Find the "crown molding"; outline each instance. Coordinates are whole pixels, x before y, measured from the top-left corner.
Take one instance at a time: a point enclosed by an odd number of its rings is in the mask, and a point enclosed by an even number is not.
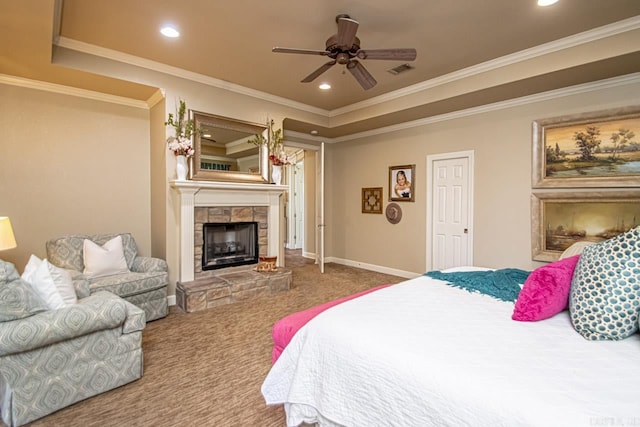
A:
[[[334,142],[334,138],[325,137],[309,135],[310,134],[294,131],[289,131],[285,130],[284,138],[287,146],[303,147],[305,142],[311,142],[315,144],[319,144],[323,142],[330,144]],[[295,141],[291,141],[290,138],[296,139]],[[317,145],[311,146],[317,149]]]
[[[474,76],[483,73],[542,56],[620,34],[635,30],[640,29],[640,15],[628,19],[573,35],[531,48],[498,58],[419,83],[363,101],[330,111],[330,117],[334,117],[361,109],[373,106],[410,95],[435,87]]]
[[[147,99],[146,103],[148,108],[150,109],[151,108],[161,101],[165,99],[165,93],[164,89],[161,88],[156,91],[155,91],[153,95]]]
[[[149,106],[147,102],[132,99],[79,88],[52,83],[35,80],[19,77],[2,74],[0,74],[0,84],[4,84],[55,93],[90,99],[94,100],[122,105],[137,108],[149,109]]]
[[[516,107],[537,102],[539,102],[605,89],[632,84],[640,83],[640,72],[624,76],[602,80],[541,93],[513,99],[453,112],[402,123],[372,130],[343,136],[334,138],[332,142],[337,143],[394,132],[444,121],[461,118],[498,110]]]
[[[330,111],[315,107],[286,98],[277,96],[218,79],[139,57],[68,38],[60,36],[54,39],[54,44],[60,47],[108,59],[127,64],[155,71],[229,91],[300,110],[326,117],[329,117]]]

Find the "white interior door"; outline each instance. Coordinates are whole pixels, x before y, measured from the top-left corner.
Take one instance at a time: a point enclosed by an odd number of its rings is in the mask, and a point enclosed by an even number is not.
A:
[[[320,147],[317,158],[317,168],[316,191],[317,201],[316,205],[317,227],[316,250],[316,262],[320,268],[320,272],[324,274],[324,243],[325,235],[324,198],[325,154],[325,145],[323,141]]]
[[[473,175],[473,152],[461,152],[427,157],[428,170],[427,174],[430,192],[427,197],[428,205],[427,270],[439,270],[459,266],[473,265],[473,256],[472,219],[473,205],[472,201],[473,191],[472,179]]]
[[[293,249],[300,249],[304,247],[304,160],[297,162],[294,168],[293,187],[294,216],[293,233]]]

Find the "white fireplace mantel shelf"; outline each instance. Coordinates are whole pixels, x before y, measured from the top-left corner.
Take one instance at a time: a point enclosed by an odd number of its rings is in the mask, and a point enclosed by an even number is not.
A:
[[[273,192],[271,191],[282,193],[288,190],[288,186],[284,185],[278,185],[262,183],[249,183],[227,182],[213,181],[177,180],[173,180],[169,182],[171,186],[179,190],[184,189],[198,190],[205,189],[223,190],[244,191],[260,191]]]
[[[280,227],[281,210],[280,197],[288,190],[288,186],[258,183],[217,182],[213,181],[173,180],[168,184],[179,193],[180,199],[179,225],[180,257],[180,282],[186,282],[193,281],[195,276],[194,267],[194,216],[196,207],[245,206],[265,206],[269,207],[268,220],[268,256],[278,256],[278,266],[284,266],[284,243],[281,238]]]

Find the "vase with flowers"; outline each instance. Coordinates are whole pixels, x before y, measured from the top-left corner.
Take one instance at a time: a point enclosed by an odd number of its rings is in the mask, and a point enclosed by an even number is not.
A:
[[[168,149],[173,152],[176,157],[177,162],[176,167],[177,180],[186,180],[188,169],[187,158],[192,156],[194,153],[192,137],[200,133],[200,130],[195,128],[194,120],[186,117],[186,102],[180,99],[178,109],[175,114],[169,113],[168,118],[164,125],[173,127],[174,131],[174,135],[167,138]]]
[[[275,124],[273,119],[269,121],[266,133],[267,133],[267,137],[261,134],[257,134],[251,139],[247,141],[255,146],[265,145],[267,149],[269,161],[271,165],[271,174],[272,182],[277,185],[281,185],[282,171],[282,166],[294,164],[294,158],[284,150],[282,129],[274,129]]]

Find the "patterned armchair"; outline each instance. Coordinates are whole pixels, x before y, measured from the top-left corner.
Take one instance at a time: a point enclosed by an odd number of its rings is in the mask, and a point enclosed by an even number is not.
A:
[[[94,293],[103,290],[111,292],[121,297],[144,310],[148,322],[166,316],[168,312],[167,298],[168,270],[166,261],[156,258],[138,256],[136,243],[132,235],[128,233],[122,234],[84,235],[75,235],[65,236],[49,240],[46,244],[47,259],[51,263],[70,272],[74,280],[88,280],[90,292]],[[130,272],[126,273],[88,279],[82,274],[84,270],[83,253],[83,245],[84,239],[89,239],[97,244],[102,245],[118,235],[122,237],[124,255]]]
[[[78,303],[56,310],[48,310],[44,303],[19,276],[13,264],[0,260],[0,408],[3,422],[12,427],[27,423],[79,401],[120,386],[140,378],[143,372],[142,331],[146,325],[144,311],[109,292],[99,292],[89,296],[88,288],[81,286],[77,289],[79,298]]]

